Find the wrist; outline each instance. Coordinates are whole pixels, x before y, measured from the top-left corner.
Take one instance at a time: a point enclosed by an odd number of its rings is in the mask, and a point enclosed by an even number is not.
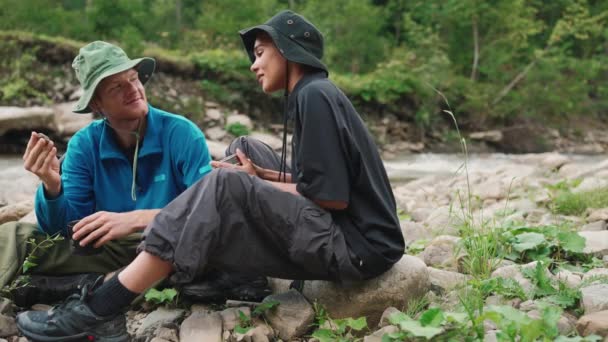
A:
[[[59,196],[61,192],[61,181],[56,184],[50,183],[52,182],[47,182],[43,181],[42,183],[46,194],[48,197],[55,198]]]

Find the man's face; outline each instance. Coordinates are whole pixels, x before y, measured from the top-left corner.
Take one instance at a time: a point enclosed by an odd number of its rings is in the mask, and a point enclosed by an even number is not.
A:
[[[256,39],[254,46],[254,54],[256,58],[250,69],[250,70],[256,74],[256,78],[265,93],[271,93],[285,88],[286,78],[286,60],[280,53],[268,35],[264,34],[260,34]]]
[[[93,109],[101,112],[110,119],[123,120],[129,120],[138,119],[144,117],[148,110],[147,100],[144,88],[138,77],[138,73],[134,68],[126,71],[110,76],[101,81],[96,90],[96,94],[95,98],[92,102]]]

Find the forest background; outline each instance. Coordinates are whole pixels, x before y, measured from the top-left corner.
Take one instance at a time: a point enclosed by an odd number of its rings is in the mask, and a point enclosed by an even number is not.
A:
[[[202,89],[217,101],[245,110],[262,105],[255,81],[248,69],[250,64],[241,46],[238,30],[265,21],[279,10],[289,8],[301,13],[315,23],[325,36],[326,49],[324,60],[331,70],[330,76],[362,109],[364,116],[392,116],[414,123],[423,130],[451,119],[442,113],[447,106],[439,92],[443,93],[457,113],[459,124],[469,130],[533,122],[561,127],[568,121],[607,123],[608,103],[608,1],[602,0],[334,0],[229,0],[0,0],[0,29],[4,35],[1,54],[12,54],[15,58],[4,58],[3,67],[10,70],[11,77],[3,76],[0,82],[0,102],[5,105],[20,97],[37,95],[26,73],[15,76],[15,61],[25,57],[23,49],[7,44],[8,38],[25,32],[82,43],[100,39],[116,42],[132,56],[145,54],[195,64]],[[271,107],[280,108],[276,97]]]

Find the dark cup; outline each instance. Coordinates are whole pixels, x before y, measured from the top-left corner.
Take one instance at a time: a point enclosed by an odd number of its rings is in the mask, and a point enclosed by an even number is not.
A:
[[[87,246],[80,246],[79,241],[72,239],[73,228],[80,220],[74,220],[67,223],[67,231],[69,239],[72,241],[72,254],[82,256],[87,256],[94,255],[98,254],[102,252],[102,248],[93,248],[95,241],[90,242]]]

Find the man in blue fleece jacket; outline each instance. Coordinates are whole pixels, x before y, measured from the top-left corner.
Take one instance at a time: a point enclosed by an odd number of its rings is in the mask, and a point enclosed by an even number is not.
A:
[[[42,183],[36,192],[35,209],[39,226],[13,222],[0,226],[0,289],[14,279],[29,251],[26,241],[32,238],[40,241],[53,234],[67,235],[66,227],[69,221],[80,220],[73,226],[73,238],[82,246],[92,246],[99,250],[99,254],[84,256],[72,254],[69,240],[60,241],[39,255],[35,266],[30,273],[46,275],[89,273],[107,273],[127,265],[135,256],[142,232],[160,210],[190,186],[211,171],[210,156],[203,133],[191,122],[183,117],[149,106],[143,85],[150,79],[155,67],[155,61],[150,58],[129,59],[122,49],[109,43],[98,41],[84,46],[72,64],[84,92],[72,111],[76,113],[99,112],[103,117],[77,132],[70,140],[61,166],[53,142],[44,136],[33,131],[23,157],[25,169],[37,175]],[[29,302],[54,300],[42,291],[31,291],[22,295]],[[84,281],[79,277],[60,286],[69,291],[75,281]],[[34,278],[47,283],[50,277]],[[66,291],[59,291],[55,297],[63,295]]]

